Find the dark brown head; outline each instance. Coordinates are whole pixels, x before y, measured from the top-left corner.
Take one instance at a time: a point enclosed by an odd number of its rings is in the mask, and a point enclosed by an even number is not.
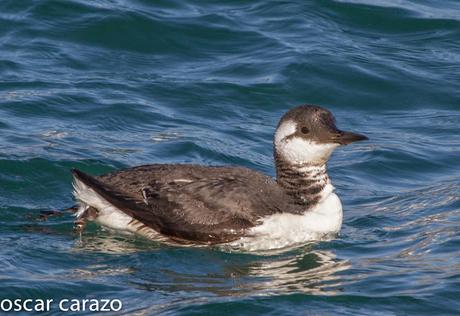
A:
[[[281,119],[276,130],[274,141],[275,152],[286,160],[292,163],[301,163],[322,164],[326,162],[334,149],[341,145],[346,145],[356,141],[367,140],[366,136],[356,133],[341,131],[336,126],[335,119],[330,111],[318,106],[308,105],[303,105],[292,109],[285,114]]]

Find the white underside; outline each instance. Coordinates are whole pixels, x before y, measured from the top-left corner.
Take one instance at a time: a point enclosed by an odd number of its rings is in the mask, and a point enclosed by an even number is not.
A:
[[[335,237],[340,230],[343,218],[342,206],[339,197],[333,192],[333,186],[328,183],[323,192],[323,199],[311,210],[302,215],[298,215],[285,213],[271,215],[263,220],[262,224],[251,229],[249,233],[252,237],[244,237],[237,241],[231,243],[230,246],[250,251],[282,248],[311,241],[329,240]]]
[[[332,239],[339,232],[342,222],[342,206],[340,200],[334,192],[332,184],[327,184],[322,194],[322,198],[315,208],[302,215],[297,215],[285,213],[272,215],[263,219],[261,224],[251,229],[247,236],[224,246],[251,251],[281,248],[316,240]],[[79,210],[76,214],[77,218],[82,215],[88,206],[92,206],[100,212],[94,221],[104,226],[117,231],[138,234],[154,240],[167,241],[167,238],[129,216],[105,200],[92,189],[77,179],[74,181],[74,196],[80,204]]]

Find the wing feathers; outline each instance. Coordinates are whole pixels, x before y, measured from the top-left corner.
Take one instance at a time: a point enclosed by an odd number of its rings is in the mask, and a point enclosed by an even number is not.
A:
[[[283,207],[282,201],[286,201],[286,197],[274,181],[263,175],[245,168],[207,168],[190,165],[165,166],[159,165],[150,165],[142,169],[136,168],[99,177],[92,177],[76,169],[72,170],[74,177],[90,187],[105,200],[130,216],[147,226],[176,241],[206,243],[220,243],[235,240],[246,234],[248,229],[255,226],[262,217],[280,212]]]

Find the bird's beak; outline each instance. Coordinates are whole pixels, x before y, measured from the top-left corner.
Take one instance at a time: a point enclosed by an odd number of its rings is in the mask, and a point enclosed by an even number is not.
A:
[[[346,145],[357,141],[368,140],[368,137],[365,136],[361,134],[350,132],[342,131],[337,132],[339,133],[334,134],[333,139],[334,142],[339,144],[342,145]]]

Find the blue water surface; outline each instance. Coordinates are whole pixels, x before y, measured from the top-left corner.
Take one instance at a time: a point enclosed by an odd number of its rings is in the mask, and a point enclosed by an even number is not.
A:
[[[297,1],[133,0],[4,0],[0,2],[0,224],[0,298],[121,299],[124,315],[460,315],[460,91],[460,2],[451,0],[336,0]],[[272,136],[279,118],[287,109],[306,102],[328,107],[336,115],[339,127],[367,134],[371,140],[337,150],[329,164],[330,176],[344,205],[344,225],[337,239],[274,252],[242,253],[214,249],[176,248],[133,237],[114,234],[91,224],[81,237],[72,232],[73,219],[69,214],[40,219],[40,211],[73,205],[70,169],[74,166],[94,175],[140,164],[165,162],[242,165],[273,176]],[[48,314],[62,315],[56,305]]]

